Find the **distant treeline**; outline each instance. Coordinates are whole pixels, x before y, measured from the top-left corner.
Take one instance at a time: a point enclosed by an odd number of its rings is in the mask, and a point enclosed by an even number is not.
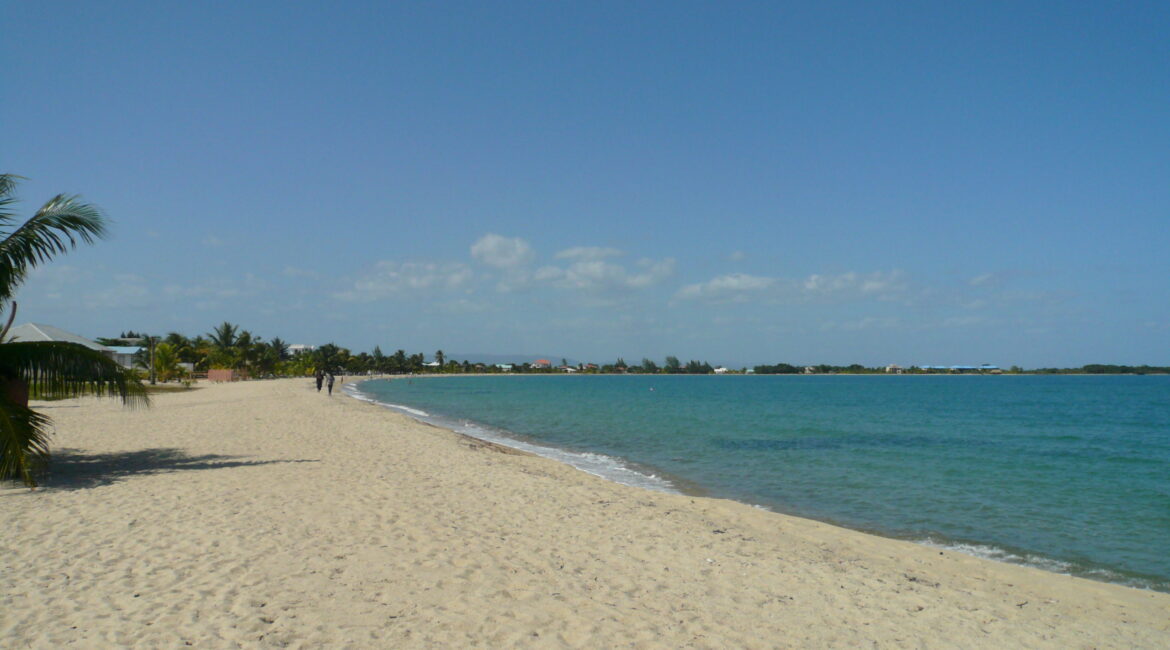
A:
[[[621,357],[611,364],[552,362],[501,364],[475,363],[450,359],[441,349],[434,352],[432,363],[426,363],[424,353],[409,354],[401,349],[387,355],[376,345],[371,353],[356,353],[331,343],[312,348],[291,345],[277,337],[267,340],[230,322],[224,322],[207,333],[192,338],[176,332],[161,337],[125,330],[119,337],[97,339],[103,345],[140,347],[135,359],[138,366],[164,381],[214,369],[236,369],[251,377],[310,375],[316,370],[354,374],[473,373],[550,373],[569,372],[591,374],[768,374],[885,374],[893,372],[908,374],[968,373],[1021,374],[1170,374],[1170,367],[1092,364],[1077,368],[1051,368],[1028,370],[1015,366],[1003,371],[992,366],[943,368],[909,366],[818,365],[766,364],[741,369],[716,368],[706,361],[692,360],[684,362],[676,356],[667,356],[661,365],[646,357],[636,364],[629,364]]]
[[[1090,364],[1081,367],[1068,369],[1048,368],[1025,371],[1031,374],[1132,374],[1136,375],[1153,374],[1170,374],[1170,367],[1162,366],[1163,367],[1145,365],[1137,366],[1102,364]]]
[[[823,374],[849,374],[872,373],[884,373],[886,368],[867,368],[859,364],[854,364],[847,366],[820,365],[812,366],[795,366],[785,363],[781,363],[773,365],[758,365],[753,368],[754,374],[806,374],[806,367],[810,373]]]
[[[773,365],[758,365],[753,368],[754,374],[887,374],[894,372],[901,374],[1094,374],[1123,374],[1134,375],[1157,374],[1170,374],[1170,367],[1144,365],[1138,366],[1103,364],[1091,364],[1074,368],[1054,368],[1024,369],[1016,365],[1006,370],[974,367],[956,368],[922,368],[914,366],[892,370],[885,366],[877,367],[866,367],[859,364],[844,366],[823,365],[807,366],[795,366],[784,362]]]

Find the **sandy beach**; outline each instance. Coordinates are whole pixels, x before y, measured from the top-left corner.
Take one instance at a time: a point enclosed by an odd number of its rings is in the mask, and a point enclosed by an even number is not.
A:
[[[128,411],[115,402],[86,399],[34,404],[56,422],[53,472],[38,490],[0,486],[0,648],[118,647],[291,648],[536,647],[607,648],[944,647],[1170,648],[1170,596],[1023,568],[860,533],[726,501],[645,491],[608,482],[557,463],[468,439],[342,395],[317,393],[310,379],[200,385],[196,390],[158,395],[149,410]]]

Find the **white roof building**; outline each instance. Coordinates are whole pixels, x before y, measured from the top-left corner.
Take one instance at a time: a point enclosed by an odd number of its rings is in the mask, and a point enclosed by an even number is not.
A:
[[[95,350],[107,353],[111,352],[110,348],[80,336],[53,326],[33,323],[27,323],[11,328],[8,333],[8,340],[13,341],[55,341],[76,343]]]
[[[133,366],[133,352],[125,353],[100,344],[81,336],[50,325],[31,323],[27,323],[11,328],[8,333],[8,340],[14,342],[26,342],[47,341],[66,342],[78,344],[103,353],[124,367],[129,368]]]

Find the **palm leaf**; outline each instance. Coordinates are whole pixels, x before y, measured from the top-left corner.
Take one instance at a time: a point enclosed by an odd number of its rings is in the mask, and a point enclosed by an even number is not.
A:
[[[24,406],[13,403],[5,397],[0,396],[0,479],[20,479],[29,487],[36,487],[35,475],[43,470],[49,459],[48,439],[50,434],[50,419]]]
[[[73,397],[83,395],[116,396],[129,406],[147,406],[149,402],[144,387],[133,372],[123,368],[103,353],[75,343],[36,341],[6,343],[0,346],[0,375],[24,380],[37,395],[48,398]]]
[[[0,224],[6,224],[11,222],[13,217],[6,207],[13,204],[17,201],[14,195],[17,180],[23,177],[21,177],[11,174],[0,174]]]
[[[80,242],[91,243],[106,235],[105,219],[96,207],[81,201],[79,197],[61,194],[55,197],[43,206],[34,216],[7,235],[0,243],[0,301],[10,300],[31,269],[50,260],[56,255],[74,249]],[[6,174],[0,184],[0,196],[6,197],[5,188],[10,192],[13,185],[12,177]],[[4,208],[6,203],[0,203],[0,224],[6,225],[13,220]]]

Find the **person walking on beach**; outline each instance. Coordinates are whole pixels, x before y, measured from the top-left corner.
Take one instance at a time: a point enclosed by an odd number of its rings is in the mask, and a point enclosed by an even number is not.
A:
[[[321,369],[317,369],[315,374],[316,386],[318,392],[321,391],[324,379],[324,374]]]
[[[329,396],[331,396],[334,384],[334,375],[330,372],[327,377],[327,384],[328,392]]]

